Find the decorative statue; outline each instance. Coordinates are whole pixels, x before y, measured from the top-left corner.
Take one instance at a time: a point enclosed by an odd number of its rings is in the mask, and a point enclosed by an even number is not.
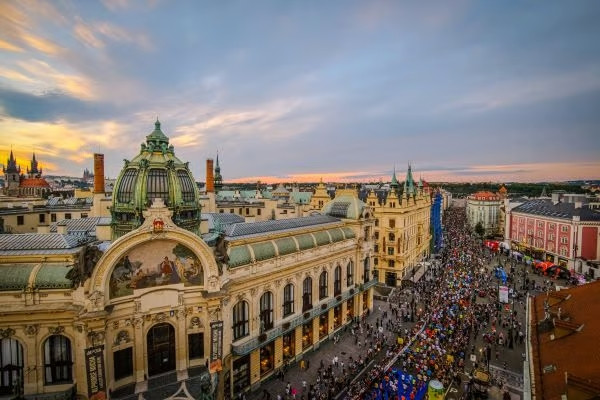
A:
[[[219,270],[219,275],[223,274],[222,273],[222,264],[227,264],[229,260],[227,253],[227,247],[228,243],[225,239],[224,233],[220,232],[218,238],[217,236],[214,252],[215,252],[215,256]]]
[[[66,278],[71,280],[73,287],[76,288],[83,284],[87,279],[91,277],[93,270],[103,253],[95,246],[87,244],[79,254],[79,258],[75,261],[72,269],[67,273]]]

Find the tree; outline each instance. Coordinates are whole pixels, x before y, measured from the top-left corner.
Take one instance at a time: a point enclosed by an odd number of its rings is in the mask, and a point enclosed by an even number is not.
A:
[[[485,230],[481,222],[481,221],[477,223],[475,227],[475,232],[481,237],[484,235],[485,231]]]

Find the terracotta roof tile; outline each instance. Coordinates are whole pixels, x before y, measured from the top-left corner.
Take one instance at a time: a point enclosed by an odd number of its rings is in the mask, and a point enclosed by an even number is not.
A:
[[[561,312],[566,313],[570,316],[570,321],[566,323],[562,320],[559,325],[572,327],[584,325],[582,330],[555,340],[551,339],[552,331],[542,333],[537,330],[537,323],[544,318],[544,306],[545,294],[537,296],[533,299],[531,318],[532,333],[531,337],[532,349],[532,369],[534,377],[534,388],[536,397],[542,399],[560,399],[561,395],[566,392],[565,373],[573,374],[581,378],[597,382],[600,376],[600,352],[598,346],[600,338],[600,281],[591,283],[561,291],[559,297],[563,294],[571,294],[571,298],[560,303]],[[544,373],[544,367],[552,365],[557,368],[552,372]]]

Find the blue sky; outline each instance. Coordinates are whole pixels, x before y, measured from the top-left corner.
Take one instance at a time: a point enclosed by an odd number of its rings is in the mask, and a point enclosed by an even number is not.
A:
[[[600,1],[501,2],[299,1],[221,1],[109,0],[101,1],[9,1],[0,3],[0,152],[2,163],[12,147],[22,165],[34,150],[48,174],[81,175],[84,168],[92,168],[92,152],[105,152],[107,176],[116,177],[126,159],[132,159],[158,116],[180,159],[189,161],[196,180],[203,180],[205,160],[219,152],[224,180],[341,180],[387,179],[395,164],[401,176],[410,160],[416,173],[429,180],[556,180],[600,177]]]

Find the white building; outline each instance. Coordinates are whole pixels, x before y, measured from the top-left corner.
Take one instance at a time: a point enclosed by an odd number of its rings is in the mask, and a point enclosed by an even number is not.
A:
[[[488,191],[481,191],[467,197],[466,206],[467,217],[470,225],[473,230],[480,221],[485,231],[485,235],[497,234],[502,232],[504,228],[500,226],[500,207],[502,204],[502,200],[500,194],[495,194]]]

